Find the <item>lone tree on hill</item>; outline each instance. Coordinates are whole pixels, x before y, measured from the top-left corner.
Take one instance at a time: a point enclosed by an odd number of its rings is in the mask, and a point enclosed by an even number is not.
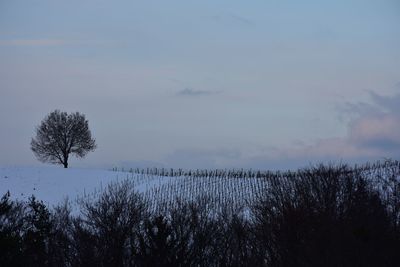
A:
[[[91,133],[89,129],[88,122],[83,114],[77,112],[69,114],[56,110],[48,114],[36,129],[36,137],[31,140],[31,148],[37,158],[42,162],[47,162],[55,164],[62,164],[64,168],[68,168],[68,162],[69,154],[74,154],[78,157],[83,158],[88,152],[93,151],[96,147],[95,140],[91,138]]]

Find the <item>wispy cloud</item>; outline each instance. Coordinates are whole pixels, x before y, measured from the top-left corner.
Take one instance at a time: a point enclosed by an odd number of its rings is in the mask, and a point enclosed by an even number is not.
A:
[[[322,139],[310,145],[301,146],[297,149],[284,149],[280,151],[290,158],[295,158],[307,156],[311,159],[343,159],[350,160],[374,158],[382,158],[389,157],[396,158],[400,156],[400,94],[396,94],[389,96],[384,96],[372,91],[369,92],[371,103],[362,102],[356,103],[346,103],[343,111],[345,116],[350,116],[347,127],[347,134],[342,137]]]
[[[258,147],[252,154],[242,153],[247,148],[235,148],[238,150],[224,150],[220,149],[210,150],[195,149],[188,151],[178,151],[169,157],[168,163],[177,165],[182,164],[186,167],[200,166],[220,168],[231,166],[249,168],[274,169],[283,169],[304,167],[310,164],[325,162],[341,162],[354,163],[387,158],[400,158],[400,107],[400,93],[389,96],[381,95],[375,92],[369,92],[371,102],[347,103],[343,112],[347,117],[351,112],[355,113],[347,121],[347,133],[343,136],[328,138],[322,138],[309,143],[299,142],[278,147]],[[185,94],[191,94],[193,90],[183,90]]]
[[[12,40],[0,40],[0,45],[5,46],[51,46],[62,45],[66,44],[66,40],[56,39],[14,39]]]
[[[243,24],[250,25],[254,25],[254,21],[251,20],[243,16],[242,16],[235,14],[230,14],[230,17],[234,20]]]
[[[0,46],[54,46],[75,45],[86,45],[103,44],[112,43],[109,41],[87,40],[73,40],[57,39],[45,38],[43,39],[18,39],[0,40]]]
[[[209,168],[234,167],[236,162],[241,158],[241,154],[240,150],[229,148],[216,148],[212,149],[192,148],[186,149],[179,149],[168,155],[165,159],[166,164],[165,165],[176,168]]]
[[[197,90],[189,88],[185,88],[185,89],[178,91],[176,94],[180,96],[198,96],[207,95],[211,95],[219,93],[219,91],[201,90]]]
[[[383,114],[378,114],[374,116],[370,116],[362,117],[350,125],[350,141],[358,147],[377,151],[378,152],[391,154],[393,152],[399,151],[400,147],[400,118],[398,114],[388,113]]]
[[[207,18],[219,23],[230,24],[241,24],[247,26],[252,26],[255,24],[253,20],[237,14],[229,13],[231,14],[220,14],[209,16],[207,16]]]

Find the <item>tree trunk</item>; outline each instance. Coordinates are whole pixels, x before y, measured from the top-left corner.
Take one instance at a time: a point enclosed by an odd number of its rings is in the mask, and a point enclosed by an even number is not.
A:
[[[64,154],[64,158],[63,162],[64,168],[68,168],[68,154],[66,153]]]

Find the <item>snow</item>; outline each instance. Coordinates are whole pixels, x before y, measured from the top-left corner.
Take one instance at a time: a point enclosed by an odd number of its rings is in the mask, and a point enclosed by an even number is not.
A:
[[[67,168],[52,166],[40,167],[0,167],[0,197],[9,191],[12,199],[25,201],[33,195],[39,200],[43,201],[49,208],[53,207],[63,202],[67,199],[72,207],[77,207],[77,200],[83,197],[95,198],[100,193],[111,183],[120,182],[127,179],[133,182],[135,190],[142,195],[152,209],[162,206],[172,206],[177,199],[188,201],[197,201],[200,196],[211,200],[214,205],[222,207],[227,206],[237,209],[243,208],[253,201],[265,186],[267,180],[256,178],[201,177],[179,176],[173,177],[106,170]]]
[[[67,199],[73,202],[84,195],[96,194],[112,182],[116,182],[128,179],[133,180],[136,190],[141,193],[155,186],[159,186],[168,181],[167,177],[146,177],[143,175],[124,172],[118,172],[106,170],[86,169],[78,169],[70,168],[66,169],[58,167],[0,167],[0,193],[2,197],[9,190],[11,198],[25,201],[33,195],[39,200],[41,200],[50,207],[59,204]]]
[[[9,191],[12,199],[25,201],[33,195],[38,199],[42,201],[50,208],[62,203],[67,199],[74,212],[79,212],[77,200],[83,198],[95,199],[109,184],[128,180],[134,184],[134,189],[141,195],[148,206],[149,210],[156,211],[160,208],[175,206],[178,200],[193,202],[199,201],[200,198],[207,199],[214,209],[228,208],[235,212],[244,211],[265,193],[265,189],[269,187],[271,180],[267,177],[236,177],[224,176],[220,177],[211,175],[198,176],[176,176],[172,177],[155,175],[96,169],[86,169],[70,168],[66,169],[56,166],[26,167],[0,167],[0,197]],[[388,192],[381,188],[393,182],[388,178],[396,176],[396,182],[399,178],[398,173],[391,173],[397,170],[382,166],[378,168],[366,168],[362,171],[362,175],[376,180],[374,184],[380,192]]]

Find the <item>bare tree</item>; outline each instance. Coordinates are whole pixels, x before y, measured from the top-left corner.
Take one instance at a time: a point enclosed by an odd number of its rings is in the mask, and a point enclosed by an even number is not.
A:
[[[48,162],[56,164],[62,164],[66,169],[68,166],[68,162],[69,154],[73,154],[78,157],[83,158],[88,152],[93,151],[96,147],[95,140],[91,138],[91,133],[89,129],[88,122],[83,114],[77,112],[69,114],[56,110],[45,117],[45,118],[36,129],[36,137],[32,138],[31,145],[32,150],[38,159],[42,162]]]

